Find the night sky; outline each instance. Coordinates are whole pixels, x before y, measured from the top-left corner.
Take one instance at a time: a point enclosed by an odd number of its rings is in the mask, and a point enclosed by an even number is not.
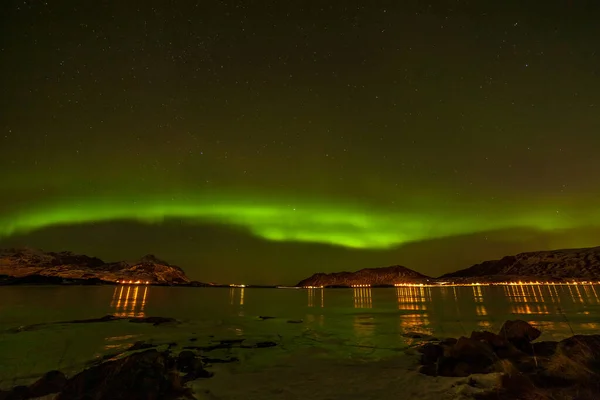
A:
[[[8,1],[0,5],[0,247],[27,246],[55,251],[68,250],[98,256],[107,261],[136,258],[150,252],[184,268],[192,279],[230,283],[293,283],[317,271],[328,272],[400,264],[432,276],[521,251],[600,245],[600,4],[596,1],[416,1],[251,1]]]

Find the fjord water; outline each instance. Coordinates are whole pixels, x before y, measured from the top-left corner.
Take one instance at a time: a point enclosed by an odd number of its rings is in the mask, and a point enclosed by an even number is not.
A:
[[[275,354],[262,349],[253,366],[273,362],[265,354],[275,357],[286,353],[318,354],[340,359],[379,359],[403,354],[402,350],[416,342],[403,334],[418,332],[440,337],[455,337],[468,334],[473,330],[498,331],[505,320],[518,318],[531,322],[542,330],[542,340],[557,340],[573,334],[597,333],[600,323],[600,286],[581,285],[521,285],[499,286],[368,288],[338,289],[187,288],[139,286],[133,285],[86,287],[48,286],[0,287],[0,386],[57,368],[73,371],[83,368],[86,362],[123,349],[140,340],[152,341],[156,343],[203,344],[214,340],[241,337],[256,340],[271,340],[282,344]],[[132,324],[125,321],[87,324],[58,324],[40,325],[14,333],[14,327],[100,317],[108,314],[126,317],[161,316],[177,318],[181,324],[154,327],[146,324]],[[244,362],[252,358],[247,351]],[[263,320],[258,316],[276,317]]]

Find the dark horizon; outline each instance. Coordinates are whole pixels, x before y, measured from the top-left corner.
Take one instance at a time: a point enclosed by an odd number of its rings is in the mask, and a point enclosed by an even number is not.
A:
[[[463,2],[317,2],[260,4],[251,2],[178,2],[176,7],[152,0],[141,5],[19,2],[3,3],[0,78],[5,94],[0,101],[0,248],[25,246],[53,251],[66,250],[110,260],[128,259],[151,253],[183,268],[190,278],[200,281],[294,283],[314,273],[400,265],[432,277],[519,252],[598,246],[600,214],[597,210],[600,136],[600,45],[599,7],[594,1],[558,2],[541,5],[516,1],[467,3]]]

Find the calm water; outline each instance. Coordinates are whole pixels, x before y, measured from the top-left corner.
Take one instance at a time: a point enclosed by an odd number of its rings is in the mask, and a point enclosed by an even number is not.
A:
[[[517,318],[530,321],[542,329],[544,339],[560,339],[572,333],[596,333],[600,326],[600,286],[588,285],[548,286],[497,286],[369,289],[309,289],[177,288],[136,286],[98,287],[0,287],[0,382],[11,376],[33,374],[58,366],[75,368],[100,355],[128,346],[136,340],[173,341],[186,342],[193,336],[200,343],[213,335],[217,338],[238,337],[284,340],[288,348],[320,347],[341,356],[378,355],[378,351],[397,351],[411,343],[400,334],[411,331],[423,332],[439,337],[464,335],[475,329],[498,330],[506,319]],[[107,314],[126,316],[168,316],[183,321],[176,327],[153,327],[143,324],[120,323],[51,325],[28,332],[8,333],[9,328],[30,324],[99,317]],[[257,316],[274,316],[272,320],[261,321]],[[287,320],[302,320],[302,323],[288,323]]]

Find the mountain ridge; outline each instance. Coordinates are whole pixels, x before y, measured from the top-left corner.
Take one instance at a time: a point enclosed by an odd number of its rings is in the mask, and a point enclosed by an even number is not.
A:
[[[524,252],[494,260],[483,261],[470,267],[447,273],[436,278],[429,277],[411,269],[398,266],[378,268],[367,268],[354,272],[316,273],[309,277],[300,281],[297,285],[302,287],[311,286],[347,286],[367,284],[372,286],[381,285],[390,285],[406,283],[443,283],[447,282],[460,283],[488,283],[530,281],[600,280],[600,246],[596,247]],[[396,276],[390,273],[389,268],[403,268],[404,274]]]
[[[39,249],[21,248],[0,249],[0,275],[4,275],[17,278],[36,276],[79,280],[94,279],[105,282],[132,281],[148,282],[154,284],[186,284],[191,282],[182,269],[158,258],[150,253],[135,261],[122,261],[105,263],[100,258],[77,254],[69,251],[53,252],[45,252]]]
[[[493,278],[509,277],[513,280],[519,278],[532,278],[550,280],[581,279],[596,280],[600,279],[600,246],[586,248],[579,248],[524,252],[494,260],[485,261],[460,270],[442,275],[438,279],[470,280],[478,278]]]
[[[432,278],[418,272],[403,266],[397,265],[393,266],[376,268],[365,268],[355,272],[316,273],[309,277],[300,281],[296,286],[304,287],[307,286],[348,286],[364,284],[377,285],[392,285],[396,283],[409,282],[414,282],[416,281],[423,282]]]

